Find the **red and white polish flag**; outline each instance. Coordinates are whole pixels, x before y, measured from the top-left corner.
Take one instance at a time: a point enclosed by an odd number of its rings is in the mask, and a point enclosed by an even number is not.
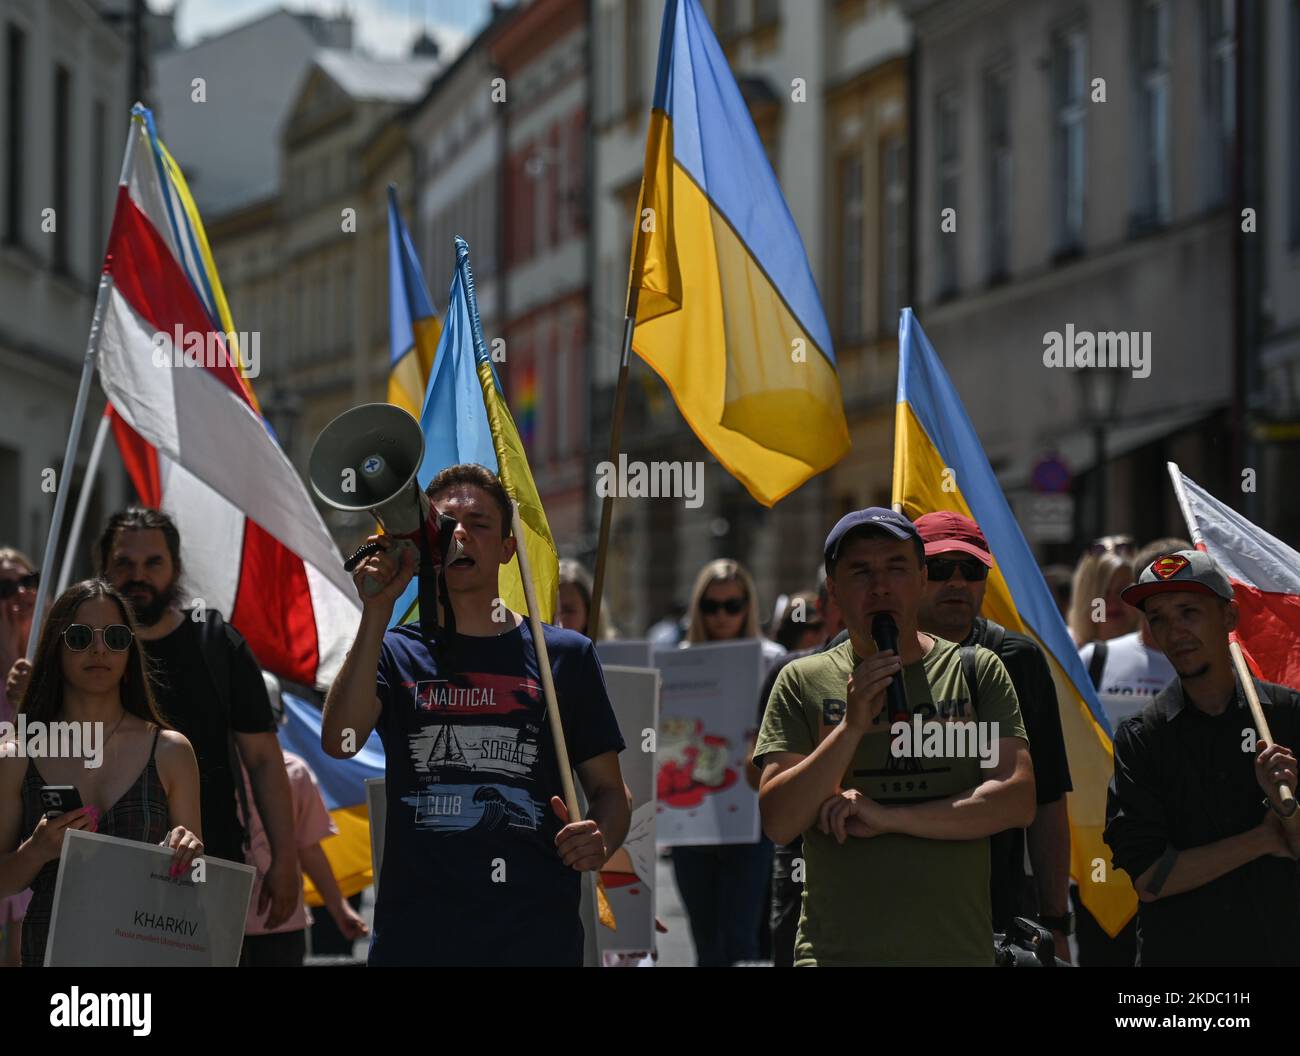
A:
[[[1300,689],[1300,554],[1211,495],[1184,474],[1174,463],[1169,463],[1169,472],[1195,545],[1213,558],[1231,580],[1240,613],[1236,635],[1253,673],[1264,680]]]
[[[118,194],[105,265],[112,282],[99,337],[99,375],[114,412],[114,433],[132,481],[145,503],[170,513],[181,531],[184,584],[189,594],[222,613],[246,637],[263,667],[286,679],[323,688],[335,677],[355,633],[361,609],[336,547],[302,481],[268,427],[225,335],[235,332],[200,220],[179,169],[156,135],[150,112],[137,106],[130,125],[131,145]],[[190,358],[173,348],[177,332],[218,352]]]

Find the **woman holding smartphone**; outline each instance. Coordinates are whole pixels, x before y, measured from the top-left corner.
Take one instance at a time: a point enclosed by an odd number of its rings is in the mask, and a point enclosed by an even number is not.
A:
[[[103,580],[91,580],[72,585],[55,601],[44,624],[30,679],[18,710],[26,717],[29,739],[35,723],[83,723],[82,755],[24,759],[13,741],[0,745],[0,899],[30,886],[33,893],[21,933],[22,966],[42,966],[64,833],[72,828],[172,847],[171,875],[178,876],[202,853],[198,766],[187,738],[166,726],[157,709],[129,607],[121,594]],[[47,818],[42,788],[74,785],[84,806]]]

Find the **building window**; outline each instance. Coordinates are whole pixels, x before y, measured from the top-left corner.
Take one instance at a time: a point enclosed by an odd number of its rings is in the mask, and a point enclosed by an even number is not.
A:
[[[936,106],[936,154],[938,162],[936,224],[937,238],[937,295],[941,298],[956,294],[958,265],[956,232],[952,230],[945,231],[942,219],[944,210],[957,209],[959,193],[959,103],[956,91],[945,91],[938,96]]]
[[[840,256],[839,265],[839,341],[844,344],[858,344],[863,338],[864,236],[863,166],[860,155],[856,153],[841,158],[838,165],[839,195]]]
[[[532,255],[540,255],[549,249],[553,208],[555,196],[552,190],[555,172],[555,160],[549,142],[538,140],[530,149],[528,159],[525,164],[530,217],[534,232]]]
[[[780,0],[755,0],[754,11],[754,27],[763,27],[777,22],[779,18]]]
[[[105,190],[108,185],[107,162],[106,158],[108,117],[105,102],[97,100],[93,104],[91,177],[89,214],[91,226],[90,265],[90,275],[92,283],[98,281],[106,244]]]
[[[556,457],[561,460],[569,454],[572,425],[571,418],[571,347],[574,334],[570,316],[566,311],[562,325],[557,323],[557,333],[555,370],[556,380],[556,416],[555,425],[557,436]]]
[[[53,206],[55,211],[55,223],[52,265],[55,271],[64,274],[68,273],[68,245],[71,223],[69,190],[70,182],[71,79],[67,68],[56,64],[54,78]]]
[[[1012,157],[1010,131],[1009,71],[1004,67],[987,72],[985,79],[985,116],[987,163],[987,200],[988,218],[987,241],[987,262],[989,281],[996,282],[1004,279],[1009,271],[1011,212]]]
[[[641,109],[643,105],[643,84],[640,47],[642,8],[641,0],[627,0],[620,7],[623,20],[623,72],[624,112],[629,115]]]
[[[6,168],[5,243],[18,245],[22,243],[23,191],[23,125],[26,109],[25,88],[25,34],[13,24],[7,27],[7,80],[5,128],[6,144]]]
[[[619,48],[620,34],[620,20],[627,17],[619,0],[602,0],[596,12],[599,73],[599,97],[595,101],[595,111],[600,122],[612,120],[625,110],[624,101],[625,80]]]
[[[1290,10],[1289,45],[1290,90],[1288,95],[1290,114],[1290,166],[1288,183],[1290,190],[1290,205],[1289,246],[1293,249],[1300,249],[1300,0],[1293,0]]]
[[[1072,27],[1057,34],[1054,39],[1052,64],[1055,119],[1054,146],[1056,188],[1055,228],[1058,254],[1072,254],[1082,248],[1085,198],[1085,123],[1087,101],[1086,40],[1083,27]]]
[[[1168,222],[1170,214],[1169,126],[1168,120],[1170,83],[1169,56],[1169,8],[1166,0],[1135,0],[1134,17],[1134,75],[1136,118],[1134,124],[1138,137],[1132,155],[1136,165],[1134,226],[1138,229],[1162,225]]]
[[[737,33],[739,28],[738,21],[737,0],[717,0],[716,34],[719,40],[723,42]]]
[[[896,334],[899,314],[903,306],[907,259],[907,197],[905,163],[905,143],[901,135],[887,137],[882,144],[880,168],[881,203],[880,208],[879,329],[883,338]]]
[[[1226,201],[1231,184],[1231,169],[1236,117],[1235,72],[1236,29],[1235,22],[1235,0],[1202,0],[1205,26],[1206,124],[1210,140],[1211,155],[1207,169],[1210,181],[1207,205],[1213,207]]]

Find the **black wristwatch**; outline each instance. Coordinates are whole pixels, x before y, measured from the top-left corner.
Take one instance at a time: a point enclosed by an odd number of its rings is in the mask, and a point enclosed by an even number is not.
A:
[[[1060,916],[1052,916],[1040,915],[1036,918],[1039,924],[1050,931],[1059,932],[1067,936],[1073,934],[1075,929],[1075,916],[1073,912],[1068,912]]]

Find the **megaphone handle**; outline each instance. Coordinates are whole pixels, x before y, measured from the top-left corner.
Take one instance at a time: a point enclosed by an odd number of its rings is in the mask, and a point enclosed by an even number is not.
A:
[[[367,542],[358,548],[344,563],[344,570],[351,574],[362,560],[383,548],[379,542]],[[363,592],[368,596],[374,596],[384,589],[387,583],[374,576],[366,575],[362,582]],[[401,548],[405,546],[414,546],[409,540],[400,539],[395,541],[393,551],[400,563]]]
[[[377,541],[362,544],[350,557],[346,559],[343,566],[346,572],[352,573],[362,560],[381,549],[381,545]]]

